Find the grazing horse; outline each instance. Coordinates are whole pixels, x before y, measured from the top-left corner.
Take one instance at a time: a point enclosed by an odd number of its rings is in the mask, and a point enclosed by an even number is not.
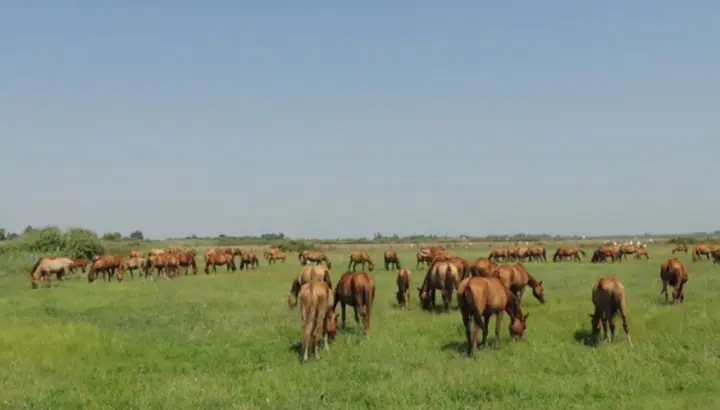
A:
[[[399,306],[404,307],[410,307],[410,298],[412,283],[412,272],[408,269],[401,269],[398,273],[396,281],[397,287],[396,298]]]
[[[536,279],[529,273],[521,263],[517,263],[513,265],[500,265],[493,271],[491,275],[499,278],[512,293],[516,295],[518,299],[521,299],[527,286],[531,287],[533,295],[541,304],[545,304],[543,282]]]
[[[643,256],[647,259],[645,260],[649,260],[649,255],[646,248],[637,248],[635,256],[636,261],[637,260],[641,260]]]
[[[529,261],[538,260],[538,261],[547,262],[547,252],[545,248],[541,246],[532,246],[528,248],[527,255]]]
[[[80,269],[82,273],[86,273],[86,269],[88,262],[88,260],[84,258],[77,258],[73,260],[73,264],[70,268],[70,272],[74,273],[75,269]]]
[[[346,272],[340,278],[335,288],[333,311],[339,302],[341,306],[342,327],[346,328],[346,305],[352,306],[358,331],[360,330],[360,323],[362,318],[362,327],[366,336],[369,334],[371,326],[371,314],[372,306],[375,296],[376,287],[374,279],[369,273],[361,272]]]
[[[204,272],[209,275],[209,269],[212,265],[213,273],[217,273],[217,266],[226,266],[226,271],[228,272],[237,270],[233,253],[229,254],[225,252],[206,252],[205,257],[205,263]]]
[[[562,261],[568,259],[572,259],[578,262],[581,262],[581,258],[580,255],[587,256],[584,250],[577,246],[560,246],[556,251],[553,256],[553,262]]]
[[[192,272],[195,276],[198,273],[197,266],[195,259],[196,254],[194,250],[185,250],[178,252],[174,255],[177,259],[179,267],[184,268],[184,274],[187,276],[191,267]]]
[[[500,342],[500,334],[503,312],[507,313],[511,319],[509,330],[512,337],[517,338],[521,337],[526,329],[526,321],[529,314],[523,314],[519,301],[515,295],[507,289],[503,283],[497,277],[485,277],[473,276],[465,279],[458,285],[458,299],[467,341],[467,353],[470,358],[474,356],[478,339],[478,330],[482,327],[483,333],[481,345],[486,345],[489,331],[489,320],[492,315],[496,315],[495,340],[496,347]]]
[[[362,268],[364,271],[367,263],[369,272],[372,272],[374,269],[374,264],[370,256],[367,252],[351,252],[349,257],[349,261],[347,270],[350,271],[352,267],[352,271],[355,272],[358,264],[362,264]]]
[[[336,327],[334,311],[332,309],[334,302],[334,296],[331,288],[324,281],[312,281],[303,285],[299,292],[299,296],[301,308],[302,336],[301,348],[302,352],[302,361],[306,363],[311,353],[315,359],[319,359],[318,344],[321,339],[323,340],[325,349],[329,349],[328,339],[334,339],[336,334]]]
[[[594,286],[592,292],[592,300],[595,310],[590,316],[592,320],[591,324],[593,337],[597,338],[599,334],[601,324],[603,329],[603,340],[612,343],[615,335],[615,331],[614,318],[618,312],[621,317],[624,331],[627,337],[630,349],[632,347],[632,343],[629,331],[627,313],[625,289],[623,283],[619,278],[612,276],[607,276],[600,279]],[[608,324],[610,329],[610,333],[608,338]]]
[[[390,248],[384,252],[384,256],[385,270],[388,271],[392,268],[398,270],[402,269],[397,252],[394,249]]]
[[[258,258],[256,252],[252,251],[244,251],[240,256],[240,263],[239,270],[244,270],[242,269],[248,270],[252,268],[254,271],[259,265]]]
[[[677,245],[672,251],[673,256],[676,252],[688,253],[688,249],[687,245],[683,244],[679,244],[681,245]]]
[[[111,281],[112,277],[115,276],[118,282],[122,282],[124,275],[124,266],[122,258],[120,255],[115,254],[113,255],[104,255],[95,259],[91,265],[87,277],[89,283],[93,283],[97,277],[98,273],[102,275],[104,281]]]
[[[684,287],[688,279],[688,270],[682,262],[676,258],[671,258],[661,265],[660,275],[663,287],[660,293],[665,295],[665,303],[669,302],[668,301],[667,285],[673,286],[674,289],[672,299],[673,304],[684,301]]]
[[[711,254],[715,248],[713,246],[705,244],[696,245],[693,249],[692,254],[692,261],[695,262],[699,260],[702,260],[704,255],[709,261],[711,258]]]
[[[431,250],[427,248],[425,248],[418,251],[416,258],[417,258],[416,269],[420,269],[421,266],[429,266],[432,262],[433,258],[433,254]]]
[[[493,249],[488,256],[488,260],[495,262],[495,261],[500,262],[509,260],[511,258],[510,253],[510,249],[506,248],[496,248],[498,249]]]
[[[31,286],[33,289],[37,289],[43,281],[47,281],[49,287],[51,285],[51,275],[55,274],[58,280],[62,281],[64,276],[70,272],[74,264],[72,259],[61,257],[54,257],[42,257],[37,260],[30,272]]]
[[[304,266],[301,272],[298,276],[292,283],[290,291],[287,298],[288,305],[292,310],[297,304],[297,299],[299,291],[304,284],[317,280],[325,282],[332,290],[332,282],[329,269],[323,266]]]
[[[456,266],[449,262],[440,262],[431,266],[424,279],[422,286],[418,288],[419,296],[423,309],[429,310],[435,303],[435,298],[436,290],[440,289],[442,293],[443,304],[445,313],[449,311],[452,298],[453,292],[457,287],[460,280],[460,274]]]
[[[482,276],[486,277],[491,276],[491,274],[499,265],[487,258],[480,257],[471,265],[470,270],[470,274],[473,276]]]
[[[317,250],[307,250],[299,253],[299,259],[302,265],[307,265],[308,262],[314,262],[318,265],[323,262],[327,265],[328,269],[332,269],[331,263],[329,259],[324,252]]]

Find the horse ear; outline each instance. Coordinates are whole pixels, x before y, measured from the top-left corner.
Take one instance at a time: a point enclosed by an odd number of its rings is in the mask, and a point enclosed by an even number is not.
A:
[[[543,281],[541,281],[540,280],[539,285],[542,285],[543,283]]]
[[[594,318],[594,315],[593,314],[589,314],[589,317]]]
[[[525,320],[529,317],[529,313],[528,313],[524,315],[524,320]]]
[[[420,291],[423,289],[421,287],[417,287],[417,290]]]

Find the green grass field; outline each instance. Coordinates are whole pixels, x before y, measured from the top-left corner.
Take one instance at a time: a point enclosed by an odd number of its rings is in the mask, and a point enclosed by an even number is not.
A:
[[[466,357],[460,313],[432,314],[419,310],[415,291],[411,311],[394,309],[395,273],[376,268],[377,296],[373,309],[373,328],[369,339],[357,335],[351,309],[348,328],[319,360],[300,364],[297,349],[300,337],[299,310],[289,310],[284,299],[300,264],[292,253],[286,263],[269,266],[263,261],[258,271],[229,273],[146,282],[137,280],[89,285],[86,280],[72,279],[50,289],[31,290],[25,271],[0,279],[0,408],[89,409],[259,409],[342,408],[595,409],[672,409],[720,407],[720,333],[720,268],[713,269],[711,262],[691,263],[688,255],[681,256],[691,271],[684,305],[664,306],[660,295],[659,266],[670,254],[671,246],[650,247],[650,261],[629,260],[621,264],[559,263],[527,263],[528,270],[545,284],[547,304],[542,306],[526,291],[523,308],[530,314],[524,342],[510,343],[505,318],[500,348],[479,349],[476,359]],[[635,347],[630,351],[618,319],[616,343],[593,348],[577,340],[589,331],[590,293],[595,280],[610,273],[625,280],[628,297],[630,325]],[[337,280],[347,264],[347,252],[332,252],[333,280]],[[400,259],[414,272],[414,287],[425,273],[414,270],[414,253],[404,249]],[[467,259],[487,255],[487,248],[454,251]],[[380,266],[382,250],[373,250],[372,256]]]

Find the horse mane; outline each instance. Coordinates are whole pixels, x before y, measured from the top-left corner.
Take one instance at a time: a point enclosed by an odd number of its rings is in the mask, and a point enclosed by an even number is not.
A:
[[[33,274],[37,269],[41,263],[45,258],[46,257],[40,257],[33,266],[31,270],[31,274]]]
[[[528,271],[527,273],[528,279],[528,283],[533,287],[538,285],[538,280],[532,276]]]

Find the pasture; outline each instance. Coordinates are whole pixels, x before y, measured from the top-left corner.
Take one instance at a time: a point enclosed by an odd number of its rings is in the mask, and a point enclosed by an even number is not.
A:
[[[527,270],[544,283],[547,303],[541,306],[528,290],[523,297],[523,309],[530,315],[524,341],[512,343],[507,332],[508,317],[504,318],[501,347],[479,349],[474,360],[466,357],[464,332],[459,311],[432,314],[419,308],[416,290],[426,270],[415,271],[415,250],[398,249],[403,265],[414,271],[411,310],[395,309],[395,272],[383,271],[381,249],[372,249],[378,293],[373,307],[372,332],[367,338],[357,334],[351,308],[348,312],[348,327],[319,359],[301,365],[299,358],[300,322],[298,309],[288,310],[285,297],[300,268],[295,253],[289,253],[287,262],[269,266],[263,259],[259,270],[226,273],[224,267],[215,275],[182,276],[174,280],[143,281],[138,279],[89,285],[85,279],[70,279],[50,289],[30,290],[27,272],[16,272],[0,280],[0,408],[104,409],[291,408],[350,408],[587,409],[644,408],[667,409],[720,407],[720,268],[707,261],[692,263],[688,254],[679,256],[690,270],[684,305],[666,306],[660,294],[659,265],[670,256],[671,246],[649,246],[650,261],[627,260],[621,264],[589,264],[589,253],[584,263],[526,263]],[[630,351],[619,321],[615,344],[595,346],[586,343],[592,309],[590,294],[595,280],[612,273],[625,281],[634,348]],[[348,250],[329,251],[334,283],[347,267]],[[489,247],[451,250],[470,260],[488,253]],[[488,338],[493,339],[494,317]]]

